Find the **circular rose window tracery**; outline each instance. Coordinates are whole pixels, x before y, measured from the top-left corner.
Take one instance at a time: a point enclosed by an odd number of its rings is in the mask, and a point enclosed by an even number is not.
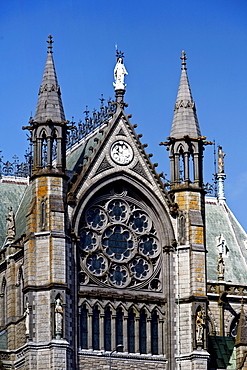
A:
[[[135,248],[134,238],[130,230],[123,225],[114,225],[108,227],[105,231],[102,236],[102,246],[103,250],[108,257],[112,260],[116,262],[126,262],[133,256],[134,246]]]
[[[149,282],[152,277],[157,279],[157,274],[161,267],[161,254],[160,239],[154,222],[155,218],[152,211],[146,207],[142,210],[142,204],[138,201],[130,197],[126,196],[124,200],[120,197],[111,195],[98,198],[94,202],[86,211],[81,219],[80,238],[79,245],[80,249],[81,267],[84,272],[95,282],[105,286],[109,285],[116,288],[135,287]],[[86,285],[89,281],[84,279]]]

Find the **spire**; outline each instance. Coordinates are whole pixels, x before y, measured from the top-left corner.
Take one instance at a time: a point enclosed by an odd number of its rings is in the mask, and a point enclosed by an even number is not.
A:
[[[179,88],[175,106],[174,111],[174,116],[170,136],[171,137],[179,138],[185,135],[196,138],[201,136],[201,134],[196,112],[195,104],[193,100],[191,91],[186,70],[187,70],[186,63],[187,58],[185,53],[183,50],[180,58],[182,61],[182,69]]]
[[[54,122],[60,122],[65,121],[65,117],[61,97],[60,87],[58,83],[54,63],[52,54],[53,52],[52,47],[53,41],[51,36],[49,34],[47,44],[48,42],[48,48],[47,52],[48,54],[42,81],[39,91],[39,96],[35,114],[34,121],[41,123],[46,122],[49,118]]]

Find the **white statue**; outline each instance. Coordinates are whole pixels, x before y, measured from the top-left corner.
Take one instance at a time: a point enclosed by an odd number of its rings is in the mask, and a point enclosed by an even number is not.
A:
[[[114,75],[115,83],[113,83],[115,90],[124,90],[126,86],[124,83],[124,76],[128,74],[123,63],[123,59],[122,57],[118,57],[116,65],[114,69]]]
[[[30,316],[29,303],[27,300],[26,304],[26,308],[24,313],[25,319],[25,325],[26,329],[25,334],[28,338],[29,334],[30,320]]]
[[[56,339],[61,339],[62,335],[63,327],[63,309],[62,307],[60,298],[57,298],[55,301],[55,331]]]

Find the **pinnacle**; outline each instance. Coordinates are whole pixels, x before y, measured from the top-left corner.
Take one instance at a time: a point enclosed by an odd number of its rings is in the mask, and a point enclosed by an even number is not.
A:
[[[39,91],[39,96],[35,114],[34,121],[41,123],[46,122],[49,118],[54,122],[60,122],[65,121],[65,117],[61,97],[60,87],[58,83],[54,63],[52,53],[52,37],[53,36],[49,35],[48,47],[48,54],[42,81]]]

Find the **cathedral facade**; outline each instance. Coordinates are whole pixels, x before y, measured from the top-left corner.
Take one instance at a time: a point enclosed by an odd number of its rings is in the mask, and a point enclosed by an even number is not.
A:
[[[162,145],[168,149],[170,162],[170,181],[163,180],[163,174],[156,173],[156,167],[125,111],[127,106],[124,100],[126,71],[122,53],[118,51],[114,77],[115,101],[110,101],[91,117],[87,116],[85,126],[66,121],[53,59],[52,40],[50,35],[48,42],[48,54],[34,118],[24,128],[30,131],[32,148],[27,169],[19,167],[19,176],[6,172],[1,174],[0,191],[2,199],[0,217],[0,369],[52,369],[60,370],[84,369],[164,369],[169,370],[246,369],[247,329],[244,307],[247,285],[246,280],[247,236],[226,204],[224,190],[224,154],[220,146],[218,153],[218,193],[214,196],[207,196],[203,180],[203,153],[206,146],[211,144],[201,133],[188,79],[185,53],[182,52],[181,76],[170,135]]]

